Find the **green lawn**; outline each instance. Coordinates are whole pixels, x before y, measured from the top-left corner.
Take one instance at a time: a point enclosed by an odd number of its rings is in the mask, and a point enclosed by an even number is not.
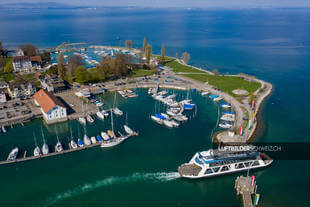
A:
[[[242,89],[248,91],[250,95],[259,88],[261,87],[261,84],[257,82],[251,82],[247,81],[240,77],[228,76],[217,76],[211,75],[207,73],[203,74],[204,73],[200,70],[195,69],[188,66],[183,65],[175,61],[171,61],[173,62],[166,63],[165,66],[171,67],[173,71],[177,73],[179,72],[186,73],[202,73],[200,74],[182,74],[182,76],[188,77],[195,80],[202,82],[208,82],[209,84],[226,92],[233,96],[237,96],[231,92],[235,89]]]
[[[174,61],[169,62],[164,65],[171,68],[172,68],[174,72],[185,72],[196,73],[200,73],[203,71],[198,70],[188,66],[184,65],[181,64],[174,60]]]
[[[133,77],[138,77],[149,76],[154,74],[154,72],[150,70],[138,69],[134,70],[132,72]]]

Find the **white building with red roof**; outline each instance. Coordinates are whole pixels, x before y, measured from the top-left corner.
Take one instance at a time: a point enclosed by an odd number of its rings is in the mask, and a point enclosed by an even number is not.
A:
[[[34,101],[37,106],[39,106],[44,118],[47,123],[54,123],[67,120],[67,111],[65,106],[64,105],[55,95],[48,91],[41,89],[32,97],[34,97]]]

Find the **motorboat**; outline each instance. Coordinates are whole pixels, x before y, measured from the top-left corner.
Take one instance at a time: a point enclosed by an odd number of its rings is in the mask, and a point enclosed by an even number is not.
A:
[[[102,142],[104,140],[98,135],[97,134],[96,139],[98,142]]]
[[[109,135],[105,132],[102,131],[101,133],[101,137],[104,138],[102,139],[106,141],[110,139]]]
[[[117,108],[113,108],[113,111],[115,115],[121,115],[119,116],[123,115],[123,113],[120,109],[116,107]]]
[[[62,145],[60,141],[58,141],[55,147],[55,151],[58,152],[64,151],[63,150],[63,149]]]
[[[219,124],[219,127],[227,129],[232,127],[232,125],[226,122],[223,122]]]
[[[126,125],[124,125],[124,129],[128,135],[130,135],[134,133],[135,132]]]
[[[104,114],[103,116],[102,112],[98,111],[97,113],[96,111],[96,114],[98,118],[103,120],[104,118]]]
[[[49,149],[48,145],[44,142],[41,150],[43,155],[47,155],[49,153]]]
[[[86,125],[86,119],[83,117],[79,117],[78,121],[83,125]]]

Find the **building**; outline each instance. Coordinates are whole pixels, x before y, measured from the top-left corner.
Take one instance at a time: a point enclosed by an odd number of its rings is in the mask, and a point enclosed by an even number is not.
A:
[[[46,90],[40,89],[34,96],[34,101],[36,105],[40,107],[40,109],[43,115],[44,120],[49,124],[67,120],[67,112],[66,108],[62,102],[53,94],[50,92]]]
[[[16,56],[24,56],[24,53],[22,49],[19,49],[16,54]]]
[[[42,68],[42,60],[41,56],[32,56],[31,58],[30,56],[31,66],[32,64],[32,69],[41,70]]]
[[[9,96],[13,99],[17,98],[24,99],[31,97],[36,91],[36,88],[29,82],[25,82],[23,83],[14,83],[10,84],[8,88],[8,92]]]
[[[2,103],[6,103],[7,101],[6,97],[6,93],[2,90],[0,90],[0,105]]]
[[[8,83],[4,81],[0,81],[0,89],[6,89],[10,86],[9,85]]]
[[[14,58],[13,56],[12,63],[13,61],[14,72],[30,72],[32,68],[32,66],[30,58],[26,56],[15,56]]]
[[[43,89],[44,89],[51,92],[56,92],[61,91],[66,89],[66,86],[63,80],[59,79],[57,75],[50,75],[42,76],[43,75],[39,76],[39,80]]]

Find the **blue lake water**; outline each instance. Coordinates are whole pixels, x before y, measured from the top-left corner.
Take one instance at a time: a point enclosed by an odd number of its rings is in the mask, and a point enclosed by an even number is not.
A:
[[[166,54],[172,56],[186,51],[190,53],[190,64],[208,69],[217,69],[223,73],[247,73],[270,82],[274,85],[274,91],[264,104],[262,130],[256,137],[257,141],[278,142],[307,142],[309,138],[310,111],[308,105],[310,101],[309,91],[310,87],[310,9],[260,9],[238,10],[187,10],[123,9],[115,8],[92,10],[16,10],[10,11],[0,10],[0,38],[6,46],[17,46],[24,43],[32,43],[40,47],[56,46],[65,41],[118,46],[124,43],[126,39],[132,39],[135,47],[141,47],[144,36],[152,44],[154,53],[159,53],[162,42],[166,47]],[[211,102],[205,107],[201,101],[202,113],[206,116],[197,116],[190,126],[173,131],[163,130],[147,122],[138,126],[143,117],[140,113],[130,115],[137,118],[131,124],[138,128],[144,128],[144,135],[113,149],[104,151],[97,149],[11,166],[0,166],[2,185],[0,192],[4,196],[0,202],[7,206],[40,206],[44,205],[57,206],[73,205],[78,206],[119,206],[123,205],[150,206],[237,206],[242,204],[236,196],[233,188],[235,176],[225,176],[220,178],[192,181],[173,178],[178,165],[189,160],[194,152],[210,146],[209,132],[213,127],[216,108],[207,109],[214,106]],[[309,182],[308,176],[310,172],[309,161],[281,161],[275,161],[270,168],[255,172],[262,197],[262,206],[308,206]],[[41,124],[33,122],[23,128],[15,128],[6,135],[0,135],[0,146],[3,151],[10,142],[30,144],[22,137],[17,135],[19,130],[31,131]],[[139,96],[136,103],[149,103],[147,97]],[[152,109],[145,104],[144,113]],[[137,110],[134,106],[128,105],[128,109]],[[206,124],[208,129],[203,131]],[[52,143],[53,136],[49,135]]]

